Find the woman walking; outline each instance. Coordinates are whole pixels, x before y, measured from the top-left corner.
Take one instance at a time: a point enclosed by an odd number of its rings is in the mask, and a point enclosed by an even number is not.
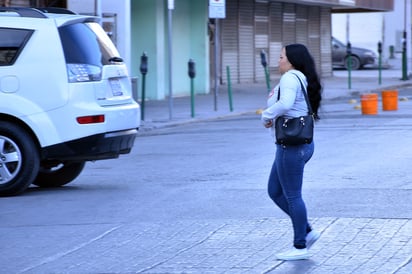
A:
[[[276,156],[270,174],[268,182],[268,194],[278,207],[288,215],[292,222],[294,234],[293,247],[287,251],[276,255],[278,260],[299,260],[309,258],[308,250],[321,234],[312,229],[308,221],[306,207],[302,197],[302,186],[304,167],[313,155],[314,149],[314,142],[308,144],[294,145],[286,145],[276,144]],[[271,129],[273,137],[275,137],[275,119],[282,116],[289,118],[304,116],[308,114],[308,106],[304,96],[301,83],[305,85],[309,100],[315,119],[319,119],[317,114],[321,99],[321,87],[318,75],[316,71],[314,61],[306,46],[299,44],[292,44],[284,47],[279,60],[279,71],[281,75],[279,83],[268,96],[268,107],[262,112],[262,120],[265,127]]]

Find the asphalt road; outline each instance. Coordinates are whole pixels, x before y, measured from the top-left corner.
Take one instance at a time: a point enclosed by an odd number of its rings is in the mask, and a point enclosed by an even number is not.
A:
[[[215,242],[222,257],[214,256],[200,266],[194,263],[201,258],[186,258],[186,266],[178,256],[204,243],[201,235],[218,235],[222,228],[228,228],[228,233],[236,233],[237,229],[265,225],[259,236],[273,237],[288,230],[289,222],[266,196],[266,182],[274,154],[274,146],[268,131],[263,128],[257,115],[245,115],[239,117],[187,124],[143,133],[137,138],[135,147],[131,154],[118,159],[89,163],[83,173],[76,181],[62,188],[48,189],[30,188],[23,196],[0,198],[0,273],[216,273],[276,273],[276,266],[265,272],[253,264],[245,265],[241,268],[225,267],[241,253],[227,255],[239,242],[227,242],[227,236]],[[412,158],[412,101],[400,102],[399,110],[369,116],[361,115],[354,105],[342,100],[330,102],[323,107],[322,120],[316,125],[315,154],[305,170],[304,194],[309,215],[321,229],[341,218],[365,220],[395,219],[412,219],[412,176],[410,166]],[[194,243],[189,248],[184,246],[189,237]],[[252,249],[248,244],[239,252]],[[160,270],[155,268],[162,264],[168,266]],[[313,263],[299,269],[311,269]],[[286,245],[290,239],[285,237],[282,244]],[[295,269],[289,273],[304,273]],[[248,254],[248,262],[254,257]]]

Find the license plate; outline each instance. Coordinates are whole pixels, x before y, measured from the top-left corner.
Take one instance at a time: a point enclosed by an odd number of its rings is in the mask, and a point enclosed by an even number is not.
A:
[[[119,80],[117,79],[110,79],[109,81],[111,88],[113,97],[114,96],[121,96],[123,95],[122,86]]]

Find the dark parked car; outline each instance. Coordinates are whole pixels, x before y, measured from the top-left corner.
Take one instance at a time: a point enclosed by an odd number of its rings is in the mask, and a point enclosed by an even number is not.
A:
[[[356,70],[362,68],[366,65],[375,65],[376,63],[377,57],[376,53],[371,50],[363,48],[353,47],[352,45],[351,50],[352,54],[351,63],[351,69]],[[343,67],[348,68],[348,60],[347,45],[336,39],[336,38],[332,37],[332,63],[333,67]]]

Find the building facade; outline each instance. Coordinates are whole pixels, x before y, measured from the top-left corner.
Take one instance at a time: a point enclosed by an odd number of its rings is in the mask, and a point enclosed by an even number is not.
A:
[[[209,0],[63,0],[59,1],[35,0],[0,0],[0,5],[19,5],[28,6],[55,5],[68,8],[79,13],[94,14],[103,17],[103,25],[114,41],[129,67],[131,76],[141,77],[139,69],[141,55],[146,54],[150,63],[146,77],[146,98],[151,99],[163,99],[169,95],[169,91],[173,90],[172,96],[190,95],[190,80],[188,76],[188,60],[193,59],[196,65],[195,90],[196,94],[210,93],[215,73],[213,68],[217,67],[218,84],[225,84],[226,69],[230,68],[233,83],[264,82],[265,74],[259,58],[263,50],[267,57],[269,70],[273,74],[277,72],[277,62],[282,46],[291,43],[302,43],[307,45],[314,57],[321,76],[332,76],[330,35],[332,35],[331,15],[336,12],[373,11],[387,11],[393,9],[393,0],[224,0],[226,15],[223,19],[209,19]],[[214,39],[216,28],[218,28],[218,40]],[[215,54],[215,42],[219,45]],[[171,61],[171,69],[169,69],[169,56]],[[168,30],[171,21],[171,32]],[[173,83],[171,89],[169,83]],[[167,53],[171,50],[172,54]]]
[[[227,18],[222,21],[221,43],[222,47],[221,55],[223,67],[229,66],[231,70],[232,80],[238,83],[257,82],[264,81],[265,75],[260,56],[262,51],[266,53],[269,71],[273,74],[277,72],[278,59],[283,46],[292,43],[300,43],[305,44],[313,55],[318,69],[322,75],[330,76],[332,71],[330,38],[331,34],[331,8],[326,6],[273,1],[227,0]]]

